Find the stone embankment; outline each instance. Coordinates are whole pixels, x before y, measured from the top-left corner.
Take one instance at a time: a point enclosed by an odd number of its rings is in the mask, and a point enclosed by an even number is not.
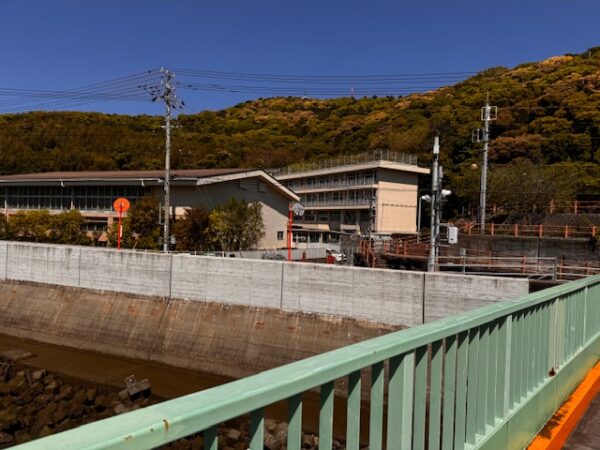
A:
[[[116,389],[97,385],[91,386],[79,381],[66,379],[57,374],[49,373],[43,369],[31,369],[18,366],[10,359],[0,358],[0,449],[69,429],[84,424],[136,409],[157,402],[158,398],[152,396],[148,389],[131,397],[126,389],[120,391]]]
[[[156,403],[162,399],[152,394],[148,387],[136,392],[126,389],[119,390],[108,386],[87,383],[81,380],[69,379],[42,369],[34,369],[18,365],[10,359],[0,357],[0,449],[9,447],[73,428],[88,423],[131,411]],[[219,448],[226,450],[246,450],[249,446],[249,425],[247,417],[222,424],[219,428],[218,435]],[[287,444],[287,423],[266,418],[264,447],[268,450],[283,450]],[[198,434],[174,442],[164,446],[165,449],[188,450],[203,450],[203,436]],[[318,448],[319,437],[311,433],[304,433],[302,437],[302,447],[307,450],[313,450]],[[343,442],[335,440],[334,449],[344,448]]]

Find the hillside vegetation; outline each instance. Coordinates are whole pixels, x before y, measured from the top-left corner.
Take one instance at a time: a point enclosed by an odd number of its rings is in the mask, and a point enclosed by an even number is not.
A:
[[[260,99],[243,103],[220,111],[206,111],[193,115],[180,115],[173,137],[173,165],[178,168],[221,167],[277,167],[300,161],[313,161],[338,155],[385,149],[418,154],[423,165],[429,164],[433,135],[439,133],[442,145],[442,157],[449,183],[462,203],[477,202],[478,171],[469,169],[471,163],[479,161],[481,144],[471,144],[471,130],[481,126],[480,109],[488,92],[492,104],[499,107],[498,119],[491,128],[490,162],[493,166],[491,196],[517,187],[519,177],[530,177],[535,171],[535,187],[527,189],[543,190],[547,181],[562,177],[557,193],[588,198],[600,192],[600,46],[578,55],[563,55],[540,62],[523,64],[512,69],[492,68],[453,86],[426,93],[403,97],[310,99],[292,97]],[[0,174],[62,170],[154,169],[163,167],[163,134],[161,117],[114,115],[72,112],[35,112],[0,116]],[[504,174],[494,186],[494,172]]]

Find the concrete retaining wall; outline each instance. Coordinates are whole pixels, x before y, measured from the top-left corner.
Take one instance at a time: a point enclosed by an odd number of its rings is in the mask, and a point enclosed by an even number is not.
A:
[[[236,378],[243,377],[320,353],[384,334],[402,328],[354,319],[285,312],[277,309],[261,308],[196,301],[149,297],[132,294],[91,290],[71,287],[6,281],[0,283],[0,333],[33,340],[113,355],[148,360],[185,368]]]
[[[26,281],[167,298],[195,300],[280,309],[285,311],[327,314],[363,319],[394,325],[413,326],[500,300],[510,299],[528,292],[528,280],[437,273],[431,274],[416,272],[298,263],[184,255],[169,255],[141,252],[14,242],[0,242],[0,277],[6,280]]]

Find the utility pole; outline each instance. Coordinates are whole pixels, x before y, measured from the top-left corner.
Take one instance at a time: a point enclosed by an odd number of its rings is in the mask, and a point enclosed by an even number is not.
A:
[[[427,267],[428,272],[432,272],[435,271],[439,234],[439,213],[440,211],[438,205],[441,199],[440,191],[439,172],[439,137],[435,136],[434,140],[432,169],[431,173],[432,177],[431,200],[431,215],[430,228],[431,238],[429,255]]]
[[[171,131],[172,105],[174,94],[174,90],[171,84],[173,76],[171,72],[166,69],[161,69],[164,75],[164,90],[165,114],[165,169],[164,192],[164,225],[163,250],[165,253],[169,252],[170,246],[170,167],[171,145]]]
[[[170,249],[170,205],[171,153],[171,128],[172,112],[173,108],[178,106],[179,102],[175,95],[175,89],[172,83],[174,74],[167,69],[161,68],[161,72],[163,75],[162,83],[163,87],[160,99],[164,101],[165,105],[165,168],[164,191],[164,222],[163,245],[163,250],[166,254]]]
[[[486,95],[486,104],[481,110],[481,119],[484,123],[483,132],[483,149],[481,175],[480,186],[480,218],[481,234],[485,234],[485,220],[486,208],[487,186],[488,158],[489,132],[489,125],[491,120],[496,120],[497,116],[497,106],[490,106],[489,101],[489,91]]]

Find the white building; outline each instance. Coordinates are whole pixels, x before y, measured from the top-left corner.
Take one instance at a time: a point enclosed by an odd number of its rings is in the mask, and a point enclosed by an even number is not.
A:
[[[337,240],[340,232],[387,235],[395,233],[407,234],[416,232],[418,191],[418,176],[430,174],[430,169],[417,167],[417,156],[399,153],[379,151],[357,155],[352,155],[314,164],[297,165],[270,171],[280,182],[301,196],[301,202],[305,205],[306,211],[303,217],[295,219],[301,230],[295,231],[300,241],[316,242],[321,241],[329,242]]]
[[[132,202],[146,195],[152,195],[162,201],[164,188],[164,170],[142,171],[57,172],[0,176],[0,202],[3,214],[10,215],[22,210],[48,210],[52,213],[73,209],[79,210],[88,220],[88,230],[102,232],[112,224],[117,215],[112,206],[115,199],[125,197]],[[264,171],[244,169],[204,169],[200,170],[175,170],[171,172],[171,197],[172,215],[183,216],[185,208],[199,208],[212,209],[226,202],[233,197],[250,202],[259,201],[262,205],[263,220],[265,227],[265,235],[260,244],[260,248],[276,248],[285,247],[289,203],[300,199],[297,195]]]

